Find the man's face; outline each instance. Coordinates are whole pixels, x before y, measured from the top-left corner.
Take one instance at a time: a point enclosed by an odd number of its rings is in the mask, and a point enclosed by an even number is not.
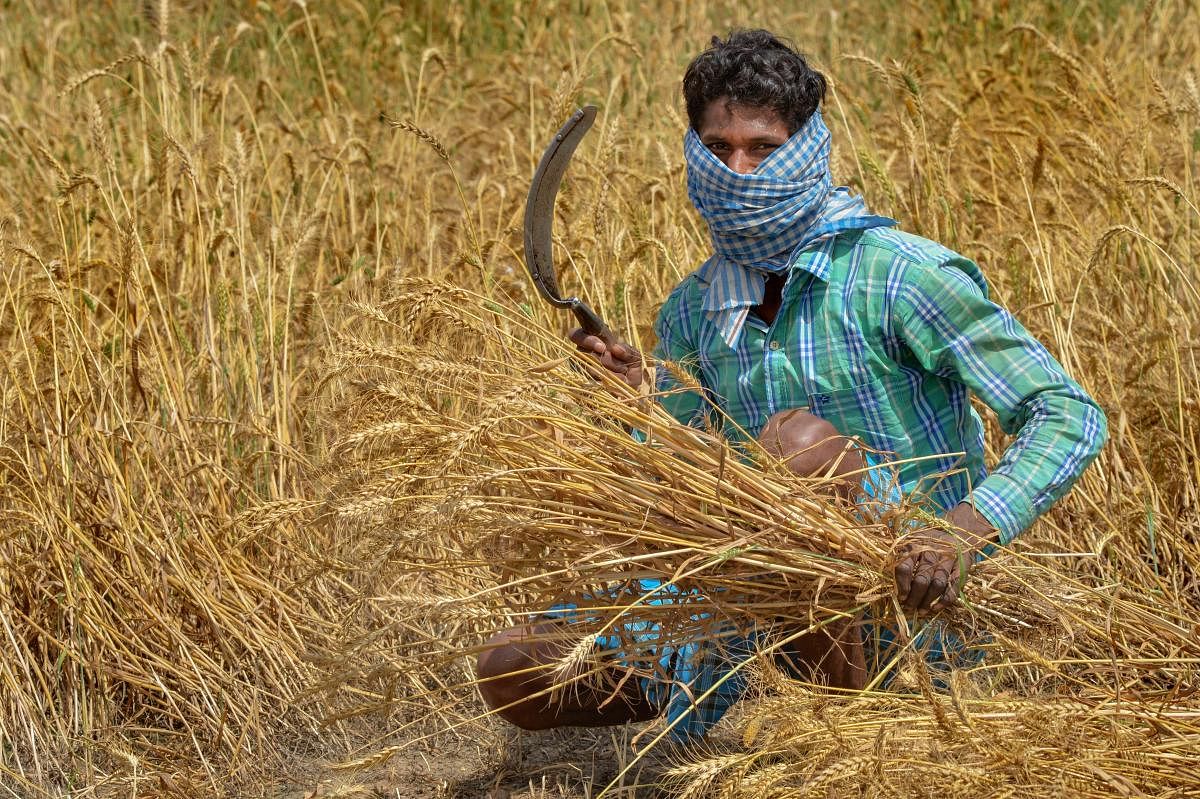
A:
[[[788,128],[778,113],[771,108],[731,104],[727,98],[718,98],[710,103],[705,110],[698,132],[701,142],[732,170],[740,174],[751,174],[769,154],[786,142],[790,135]]]

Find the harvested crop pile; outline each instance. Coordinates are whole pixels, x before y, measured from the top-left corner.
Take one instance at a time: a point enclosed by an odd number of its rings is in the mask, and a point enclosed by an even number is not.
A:
[[[1183,796],[1194,795],[1199,775],[1196,758],[1200,716],[1192,705],[1180,708],[1121,702],[1097,703],[1057,697],[1028,698],[1005,695],[965,698],[960,687],[943,696],[865,695],[834,702],[790,681],[778,681],[773,696],[755,706],[742,724],[743,752],[697,758],[670,771],[676,796],[699,797],[721,790],[732,797],[879,796]]]

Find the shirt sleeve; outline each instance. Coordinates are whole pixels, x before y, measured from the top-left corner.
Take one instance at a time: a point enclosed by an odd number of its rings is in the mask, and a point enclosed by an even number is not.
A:
[[[706,396],[697,365],[697,353],[680,332],[682,319],[672,321],[672,317],[683,312],[674,293],[661,309],[655,324],[657,342],[653,351],[653,357],[656,363],[655,386],[659,402],[668,413],[682,424],[697,427],[709,427],[716,417],[715,408]],[[669,369],[662,361],[670,361],[674,365]]]
[[[1064,495],[1098,454],[1108,435],[1105,414],[1054,358],[1008,311],[989,300],[981,273],[975,264],[961,257],[938,266],[912,268],[895,303],[896,333],[925,368],[940,376],[965,383],[995,413],[1004,432],[1015,437],[992,472],[970,495],[975,507],[1000,532],[1000,543],[1007,544]]]

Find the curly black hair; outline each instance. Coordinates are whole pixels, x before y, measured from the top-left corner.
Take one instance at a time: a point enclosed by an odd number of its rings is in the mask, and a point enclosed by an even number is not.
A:
[[[725,41],[714,35],[710,46],[690,63],[683,78],[683,89],[690,125],[699,131],[705,109],[714,100],[725,97],[734,105],[769,107],[778,113],[792,133],[799,129],[818,108],[825,95],[826,79],[821,73],[810,67],[804,57],[796,51],[790,42],[764,30],[733,30]]]

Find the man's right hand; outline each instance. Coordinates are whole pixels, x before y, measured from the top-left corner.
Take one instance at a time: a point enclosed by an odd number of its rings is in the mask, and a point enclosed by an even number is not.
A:
[[[640,387],[643,378],[644,362],[640,353],[633,347],[623,342],[614,342],[610,347],[600,337],[586,333],[582,328],[577,328],[570,333],[570,338],[580,351],[592,355],[603,367],[616,375],[632,388]]]

